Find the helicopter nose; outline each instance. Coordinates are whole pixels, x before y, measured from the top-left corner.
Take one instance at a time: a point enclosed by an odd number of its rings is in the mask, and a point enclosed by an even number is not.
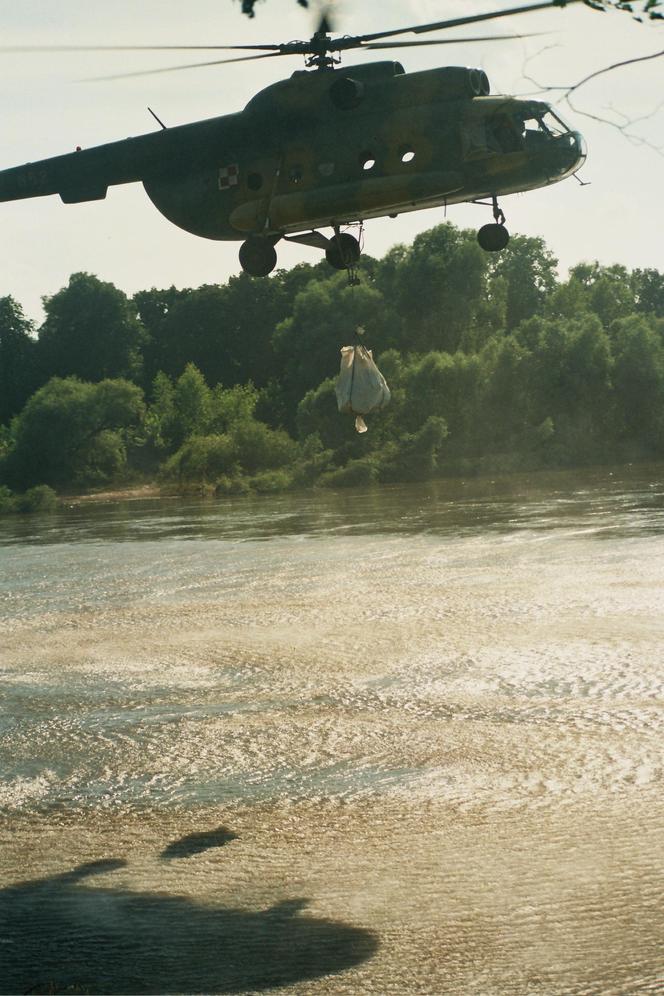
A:
[[[577,171],[585,162],[587,155],[587,148],[585,140],[581,133],[574,131],[570,131],[559,139],[559,144],[563,146],[564,151],[561,156],[561,166],[564,166],[564,171],[566,175]]]
[[[551,156],[548,160],[549,176],[555,176],[558,181],[578,171],[586,160],[587,149],[585,140],[581,133],[574,131],[569,131],[553,140],[551,144]]]
[[[587,145],[584,136],[579,132],[574,131],[569,134],[570,145],[576,156],[576,162],[575,169],[580,168],[584,163],[587,157]]]

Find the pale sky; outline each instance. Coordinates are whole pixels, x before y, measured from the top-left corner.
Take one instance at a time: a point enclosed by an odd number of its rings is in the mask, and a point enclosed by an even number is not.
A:
[[[578,113],[561,104],[562,117],[586,136],[590,154],[580,176],[590,185],[581,187],[573,177],[543,190],[502,199],[510,232],[543,237],[560,262],[561,274],[581,259],[664,270],[664,58],[613,72],[579,90],[574,99]],[[189,53],[0,53],[0,169],[155,130],[148,105],[170,126],[240,110],[257,90],[303,67],[299,56],[106,82],[77,82],[87,77],[195,61]],[[177,229],[158,213],[139,184],[111,187],[104,201],[64,206],[58,196],[0,204],[2,259],[0,295],[12,294],[34,320],[41,320],[41,296],[55,293],[75,271],[88,271],[130,293],[151,287],[191,287],[224,281],[239,271],[238,244],[203,240]],[[290,0],[257,2],[255,19],[249,21],[232,0],[54,0],[0,0],[3,45],[76,44],[212,44],[269,43],[310,37],[316,17]],[[390,52],[345,53],[344,66],[380,58],[400,59],[408,72],[450,64],[483,67],[490,77],[493,92],[520,95],[534,90],[523,69],[543,84],[571,84],[607,64],[664,49],[664,22],[636,25],[625,13],[595,13],[579,5],[458,29],[457,35],[543,32],[537,37],[501,42],[451,45]],[[338,34],[359,34],[514,5],[512,0],[337,0]],[[375,256],[443,220],[442,208],[369,222],[365,229],[365,249]],[[476,228],[491,220],[488,208],[461,204],[448,209],[448,218],[458,225]],[[279,244],[279,266],[320,259],[317,250]],[[641,119],[629,129],[647,143],[630,140],[615,128],[594,121],[580,111],[619,121]]]

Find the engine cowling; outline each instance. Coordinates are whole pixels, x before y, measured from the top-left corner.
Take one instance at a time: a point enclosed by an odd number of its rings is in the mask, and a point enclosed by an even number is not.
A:
[[[335,106],[343,110],[349,110],[358,106],[364,98],[365,92],[365,86],[363,82],[347,76],[342,76],[335,80],[329,90],[329,96]]]
[[[451,97],[471,97],[485,96],[490,93],[490,84],[486,73],[480,69],[464,67],[444,67],[437,71],[438,75],[439,85],[445,96]]]

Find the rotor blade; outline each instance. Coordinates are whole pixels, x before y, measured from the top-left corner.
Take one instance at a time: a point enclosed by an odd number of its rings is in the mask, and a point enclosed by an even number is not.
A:
[[[278,51],[285,46],[277,44],[267,44],[265,45],[232,45],[228,46],[220,45],[102,45],[90,46],[86,45],[40,46],[0,46],[0,52],[6,53],[35,52],[72,52],[76,51],[87,52],[110,51],[187,51],[200,50],[204,51],[229,50],[245,50]]]
[[[546,9],[554,9],[569,4],[582,2],[582,0],[561,0],[547,0],[545,2],[456,18],[420,25],[414,25],[393,30],[339,39],[331,41],[329,48],[336,51],[363,46],[364,43],[405,33],[422,33],[467,25],[467,24]]]
[[[330,0],[323,0],[318,5],[318,21],[315,32],[316,35],[328,35],[334,31],[335,25],[335,12],[333,4]]]
[[[518,39],[538,36],[545,33],[529,34],[497,35],[460,38],[430,39],[424,40],[402,41],[370,43],[360,46],[361,50],[370,50],[400,48],[446,44],[469,43],[478,42],[501,41]]]
[[[290,54],[292,53],[271,52],[258,55],[248,56],[183,65],[164,67],[156,69],[139,71],[92,78],[87,78],[80,82],[92,82],[113,80],[144,76],[189,69],[213,66],[221,64],[278,57],[284,54]]]

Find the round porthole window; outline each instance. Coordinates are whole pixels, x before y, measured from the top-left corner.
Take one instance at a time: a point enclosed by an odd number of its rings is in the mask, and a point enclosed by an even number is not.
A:
[[[372,153],[368,152],[363,152],[360,157],[360,164],[364,171],[370,171],[376,164],[376,160]]]
[[[415,158],[415,151],[411,148],[404,148],[401,153],[401,163],[407,164],[413,162]]]

